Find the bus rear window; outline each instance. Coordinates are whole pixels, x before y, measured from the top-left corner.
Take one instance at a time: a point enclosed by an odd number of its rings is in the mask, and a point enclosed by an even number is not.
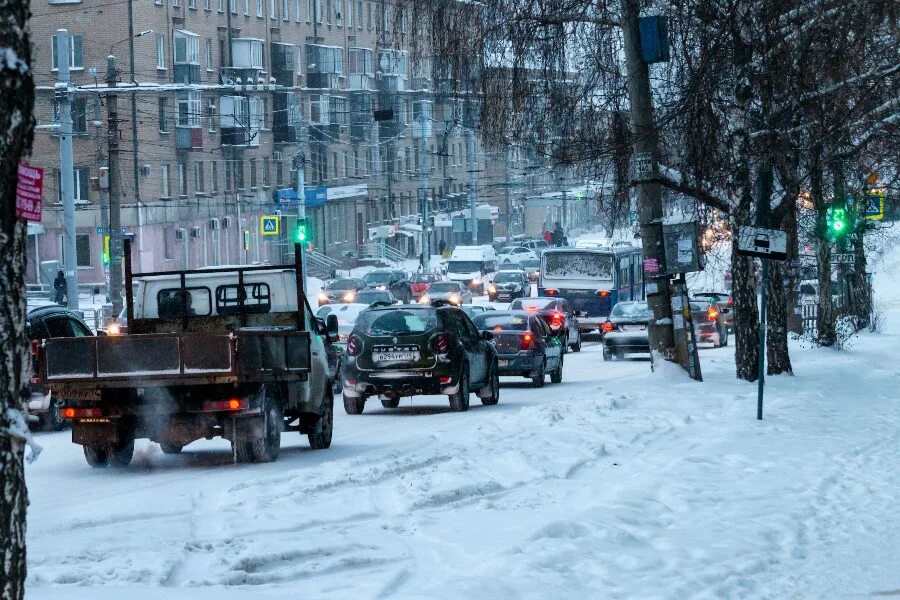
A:
[[[545,254],[544,261],[543,276],[548,279],[590,279],[613,280],[613,256],[595,253],[581,253],[565,252],[563,253],[551,253]]]

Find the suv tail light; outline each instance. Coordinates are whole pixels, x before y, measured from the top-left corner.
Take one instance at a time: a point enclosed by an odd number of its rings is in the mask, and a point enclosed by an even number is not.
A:
[[[601,328],[603,332],[604,333],[608,333],[612,331],[616,328],[614,324],[609,321],[605,321],[607,322],[604,322]]]
[[[33,371],[31,381],[32,384],[40,384],[42,381],[40,376],[41,344],[40,340],[31,340],[32,368]]]
[[[443,332],[432,337],[429,345],[434,352],[439,355],[445,355],[448,353],[450,344],[448,336]]]
[[[716,321],[719,315],[719,314],[718,310],[714,307],[710,307],[707,312],[707,319],[712,322]]]
[[[554,312],[551,317],[550,325],[553,329],[557,329],[561,327],[563,323],[563,315],[558,312]]]
[[[359,355],[362,349],[362,342],[359,337],[355,335],[351,335],[348,339],[347,346],[347,356],[355,357]]]
[[[558,294],[558,290],[554,289],[545,289],[544,293],[545,293],[546,296],[557,296]]]
[[[521,350],[527,350],[531,349],[533,342],[533,333],[528,332],[521,335]]]

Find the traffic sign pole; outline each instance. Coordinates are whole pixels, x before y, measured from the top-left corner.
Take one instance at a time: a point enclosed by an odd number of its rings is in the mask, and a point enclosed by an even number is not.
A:
[[[766,327],[767,292],[768,270],[768,258],[761,258],[762,265],[760,303],[759,346],[758,398],[757,409],[757,420],[763,420],[763,412],[765,377]],[[770,166],[765,165],[760,169],[759,178],[759,195],[757,211],[758,224],[762,227],[769,227],[770,199],[773,180],[773,173]]]

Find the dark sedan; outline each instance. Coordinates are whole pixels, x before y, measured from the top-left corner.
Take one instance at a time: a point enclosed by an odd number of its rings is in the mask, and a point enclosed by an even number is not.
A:
[[[603,339],[603,359],[608,362],[614,356],[621,359],[628,353],[635,353],[650,354],[648,323],[652,318],[652,314],[646,302],[640,301],[618,302],[613,308],[610,315],[601,328],[604,334]]]
[[[499,379],[497,355],[490,335],[482,335],[466,314],[457,308],[448,306],[438,308],[422,305],[401,307],[373,308],[360,314],[347,343],[346,354],[342,367],[344,408],[348,414],[359,414],[363,412],[367,398],[377,395],[385,408],[397,408],[401,397],[431,394],[447,395],[452,411],[468,410],[470,393],[475,392],[486,406],[499,402]]]
[[[519,261],[519,263],[526,274],[530,282],[537,282],[540,275],[540,265],[541,261],[538,259],[523,259]]]
[[[356,302],[356,295],[359,291],[367,289],[367,284],[363,279],[357,278],[340,278],[326,282],[318,296],[318,304],[321,306],[334,303],[352,303]]]
[[[690,301],[691,313],[697,343],[711,343],[716,348],[728,345],[728,329],[724,315],[716,304],[710,304],[704,301]]]
[[[726,333],[730,333],[734,331],[733,323],[734,315],[734,310],[733,299],[730,294],[718,292],[698,292],[692,294],[692,298],[698,301],[707,302],[717,307],[717,311],[721,316],[726,328]]]
[[[499,374],[503,376],[521,376],[531,379],[533,387],[543,387],[546,374],[550,374],[552,384],[562,382],[563,362],[562,342],[559,337],[552,332],[544,320],[537,316],[521,311],[491,311],[475,316],[472,321],[482,331],[492,334],[498,357]]]
[[[515,299],[529,296],[531,291],[531,286],[524,271],[520,270],[503,270],[496,273],[492,282],[487,288],[488,297],[490,301],[510,301]]]
[[[371,305],[387,306],[395,304],[397,300],[390,291],[369,289],[370,290],[364,290],[357,293],[355,303]]]
[[[362,278],[370,289],[390,291],[399,302],[408,303],[413,300],[413,295],[410,282],[406,273],[403,271],[395,269],[379,269],[368,272]]]
[[[63,428],[66,422],[59,414],[59,408],[65,399],[54,397],[44,385],[40,376],[42,356],[40,343],[42,339],[62,337],[84,337],[94,335],[80,316],[80,315],[57,305],[51,305],[31,309],[26,315],[26,332],[32,344],[33,368],[34,373],[31,380],[28,408],[30,414],[38,416],[44,429],[57,430]]]
[[[574,352],[580,352],[582,344],[582,339],[578,321],[573,309],[566,299],[560,298],[537,297],[539,298],[522,298],[514,300],[509,306],[509,310],[523,310],[527,312],[537,314],[543,318],[554,332],[562,332],[564,352],[567,348],[571,348]]]

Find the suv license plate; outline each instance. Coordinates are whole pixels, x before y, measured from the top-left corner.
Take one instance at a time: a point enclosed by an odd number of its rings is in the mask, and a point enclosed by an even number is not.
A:
[[[406,352],[381,352],[373,353],[372,358],[373,362],[379,363],[394,362],[414,362],[418,361],[420,357],[420,353],[418,352],[404,351]]]

